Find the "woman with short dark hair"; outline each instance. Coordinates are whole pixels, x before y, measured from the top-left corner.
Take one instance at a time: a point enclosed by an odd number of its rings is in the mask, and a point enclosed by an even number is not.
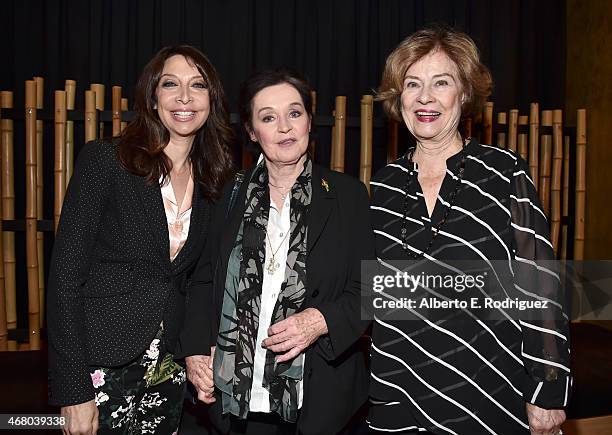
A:
[[[477,47],[468,35],[446,28],[427,28],[408,37],[388,56],[378,96],[389,116],[403,121],[416,140],[416,146],[377,173],[372,180],[372,215],[377,255],[383,270],[393,275],[406,273],[423,281],[413,289],[389,288],[376,295],[389,302],[404,301],[401,309],[374,308],[372,344],[370,428],[381,433],[492,434],[559,434],[570,389],[568,312],[554,259],[548,225],[525,161],[515,153],[462,137],[459,128],[461,118],[479,113],[493,85],[489,71],[479,60]]]
[[[368,324],[360,316],[361,260],[373,258],[373,237],[369,223],[368,196],[364,185],[350,177],[316,165],[307,153],[312,120],[309,85],[298,75],[284,70],[269,70],[254,74],[244,82],[240,95],[241,120],[247,136],[261,147],[262,155],[258,163],[225,189],[213,226],[219,229],[219,241],[207,249],[194,276],[190,312],[182,340],[189,355],[186,359],[189,378],[197,388],[200,399],[208,403],[216,401],[211,411],[217,428],[223,434],[334,434],[340,432],[365,401],[367,393],[365,358],[357,343]],[[199,315],[203,307],[210,305],[210,294],[217,313],[212,325]],[[216,345],[212,364],[206,364],[206,359],[212,335]],[[216,394],[211,395],[213,377]]]
[[[178,334],[182,327],[186,301],[186,284],[209,234],[209,223],[212,207],[232,169],[228,145],[231,135],[223,90],[214,68],[200,51],[189,45],[163,48],[145,67],[136,87],[135,118],[117,139],[90,142],[81,150],[64,202],[51,264],[48,295],[49,367],[49,387],[50,403],[61,407],[67,419],[66,431],[71,434],[107,433],[171,433],[177,430],[181,413],[185,384],[185,370],[173,360],[173,354],[181,352]]]

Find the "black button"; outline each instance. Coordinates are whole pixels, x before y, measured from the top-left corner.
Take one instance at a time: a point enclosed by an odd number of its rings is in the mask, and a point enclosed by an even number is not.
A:
[[[319,294],[319,290],[317,289],[315,289],[312,294],[313,299],[314,298],[318,296]]]
[[[171,278],[170,277],[166,277],[165,280],[166,283],[170,283],[171,282]]]

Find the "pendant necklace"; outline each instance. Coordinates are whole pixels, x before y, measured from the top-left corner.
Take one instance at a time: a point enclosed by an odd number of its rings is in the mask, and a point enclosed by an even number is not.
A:
[[[271,256],[266,269],[271,276],[280,268],[280,264],[276,261],[276,255],[280,249],[288,235],[290,231],[287,231],[279,244],[275,250],[272,245],[270,236],[266,227],[266,234],[268,242],[270,249]],[[281,195],[282,201],[280,201],[284,204],[285,199],[291,189],[289,188],[275,185],[269,182],[270,186],[275,188]],[[284,196],[281,189],[286,189]]]
[[[279,250],[283,244],[289,233],[289,231],[285,234],[279,245],[278,245],[276,249],[273,248],[267,228],[266,233],[268,242],[270,249],[271,256],[266,269],[271,276],[280,268],[280,264],[277,261],[275,257]]]
[[[188,210],[186,210],[182,212],[180,211],[181,207],[185,200],[185,194],[182,199],[180,205],[177,200],[177,210],[172,225],[174,228],[178,233],[182,233],[183,229],[183,226],[182,217],[186,212]],[[188,177],[190,178],[191,176],[191,165],[189,165]]]

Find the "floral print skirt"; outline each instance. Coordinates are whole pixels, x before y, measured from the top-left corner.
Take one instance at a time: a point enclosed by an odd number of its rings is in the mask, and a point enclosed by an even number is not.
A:
[[[98,434],[175,434],[178,430],[186,385],[186,377],[184,368],[174,362],[172,354],[160,350],[163,332],[162,326],[156,336],[142,356],[125,366],[116,368],[92,368],[91,378],[96,392],[95,400],[99,413],[99,427]]]

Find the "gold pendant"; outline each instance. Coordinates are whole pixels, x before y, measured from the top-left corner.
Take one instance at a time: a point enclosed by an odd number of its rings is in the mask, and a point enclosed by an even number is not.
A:
[[[275,260],[274,256],[271,257],[268,265],[266,268],[269,274],[271,275],[275,273],[278,269],[280,266]]]

